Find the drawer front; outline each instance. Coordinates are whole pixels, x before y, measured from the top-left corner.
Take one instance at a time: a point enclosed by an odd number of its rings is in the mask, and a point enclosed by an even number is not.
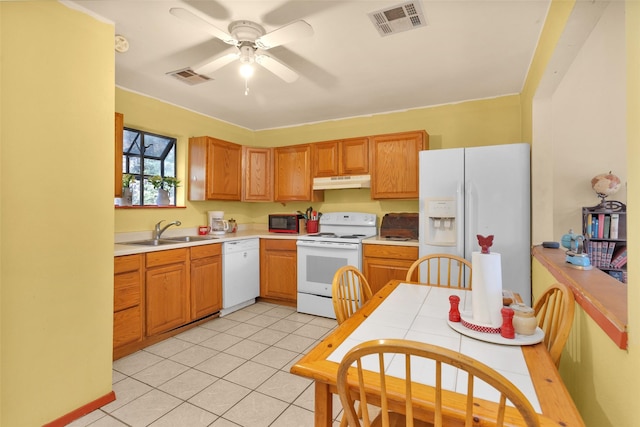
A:
[[[190,254],[191,260],[221,255],[222,251],[222,244],[219,243],[215,244],[211,244],[199,246],[195,246],[190,248]]]
[[[390,258],[397,259],[410,260],[412,261],[418,259],[418,247],[394,245],[387,245],[365,244],[363,247],[363,256],[368,257]]]
[[[115,312],[141,304],[141,274],[138,270],[132,272],[117,274],[114,278],[114,312]]]
[[[188,254],[188,248],[177,249],[160,251],[146,253],[146,268],[152,267],[171,264],[183,262],[186,262]]]
[[[114,348],[131,343],[141,341],[143,336],[142,325],[141,307],[137,306],[115,313],[114,314],[114,325],[113,344]]]
[[[114,273],[117,274],[132,271],[140,270],[142,267],[142,261],[143,257],[140,253],[136,255],[132,255],[120,256],[114,258]]]
[[[261,246],[267,250],[275,250],[294,251],[298,250],[296,245],[297,239],[260,239]]]

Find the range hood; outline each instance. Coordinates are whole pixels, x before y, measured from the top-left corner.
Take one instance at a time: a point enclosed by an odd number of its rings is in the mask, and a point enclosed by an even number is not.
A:
[[[313,183],[313,190],[338,189],[370,188],[371,184],[371,179],[370,175],[354,175],[352,176],[344,176],[324,177],[314,178]]]

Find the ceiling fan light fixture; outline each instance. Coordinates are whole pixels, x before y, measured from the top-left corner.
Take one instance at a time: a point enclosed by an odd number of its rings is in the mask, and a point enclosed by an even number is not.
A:
[[[243,78],[247,79],[251,77],[252,76],[254,72],[254,68],[252,64],[250,63],[243,63],[240,67],[240,74]]]

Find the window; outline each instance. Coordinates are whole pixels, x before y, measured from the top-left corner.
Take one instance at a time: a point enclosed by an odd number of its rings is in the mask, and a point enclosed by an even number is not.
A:
[[[130,128],[124,128],[123,141],[123,174],[132,174],[136,180],[131,184],[132,194],[132,205],[137,206],[156,205],[157,191],[149,181],[151,176],[176,177],[176,139]],[[175,206],[175,187],[170,189],[170,204]]]

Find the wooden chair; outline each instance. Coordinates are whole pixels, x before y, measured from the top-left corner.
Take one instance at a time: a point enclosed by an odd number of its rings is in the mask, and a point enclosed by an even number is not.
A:
[[[338,324],[341,324],[363,305],[367,301],[371,298],[372,292],[366,279],[362,273],[354,266],[348,265],[338,269],[334,275],[332,286],[332,301]]]
[[[361,272],[354,266],[347,265],[338,269],[334,275],[332,286],[332,301],[338,324],[341,324],[363,305],[367,301],[371,298],[372,292],[367,280]],[[340,427],[347,427],[347,418],[343,416],[340,423]],[[361,409],[358,408],[358,416],[361,416]]]
[[[575,299],[573,293],[566,285],[559,283],[555,283],[548,288],[536,301],[534,307],[534,312],[538,321],[538,326],[545,332],[544,342],[556,366],[558,366],[561,358],[562,352],[570,332],[574,318],[575,304]]]
[[[426,269],[426,282],[427,284],[471,289],[472,267],[471,263],[463,258],[455,255],[436,253],[438,254],[431,254],[421,257],[412,264],[407,273],[406,278],[407,281],[420,281],[421,274],[421,270]],[[431,278],[437,278],[438,282],[434,282]]]
[[[414,341],[394,339],[367,341],[351,349],[341,361],[337,375],[337,389],[350,427],[371,426],[391,427],[396,426],[419,427],[426,426],[461,425],[464,417],[464,426],[487,425],[502,426],[504,422],[521,424],[523,419],[527,427],[540,426],[539,418],[531,404],[519,389],[498,372],[478,361],[462,354],[442,347]],[[461,400],[459,394],[442,389],[442,369],[450,370],[452,366],[467,372],[468,376],[466,397]],[[474,377],[482,380],[500,393],[499,403],[491,403],[474,397]],[[362,415],[362,425],[356,414],[353,397],[358,399],[364,408],[369,402],[381,408],[379,414],[372,422],[366,410]],[[395,364],[398,358],[403,358],[404,376],[408,381],[388,376],[385,366],[393,355]],[[435,371],[435,387],[430,387],[410,381],[431,365]],[[433,404],[433,414],[415,411],[412,404],[417,401]],[[466,410],[463,414],[458,410],[448,410],[446,402],[464,402]],[[507,398],[516,408],[505,406]],[[379,369],[379,373],[372,371],[374,365]],[[412,377],[412,363],[416,374]],[[426,420],[413,419],[419,417],[430,419]],[[427,365],[421,359],[429,359]],[[395,403],[389,400],[393,395]]]

